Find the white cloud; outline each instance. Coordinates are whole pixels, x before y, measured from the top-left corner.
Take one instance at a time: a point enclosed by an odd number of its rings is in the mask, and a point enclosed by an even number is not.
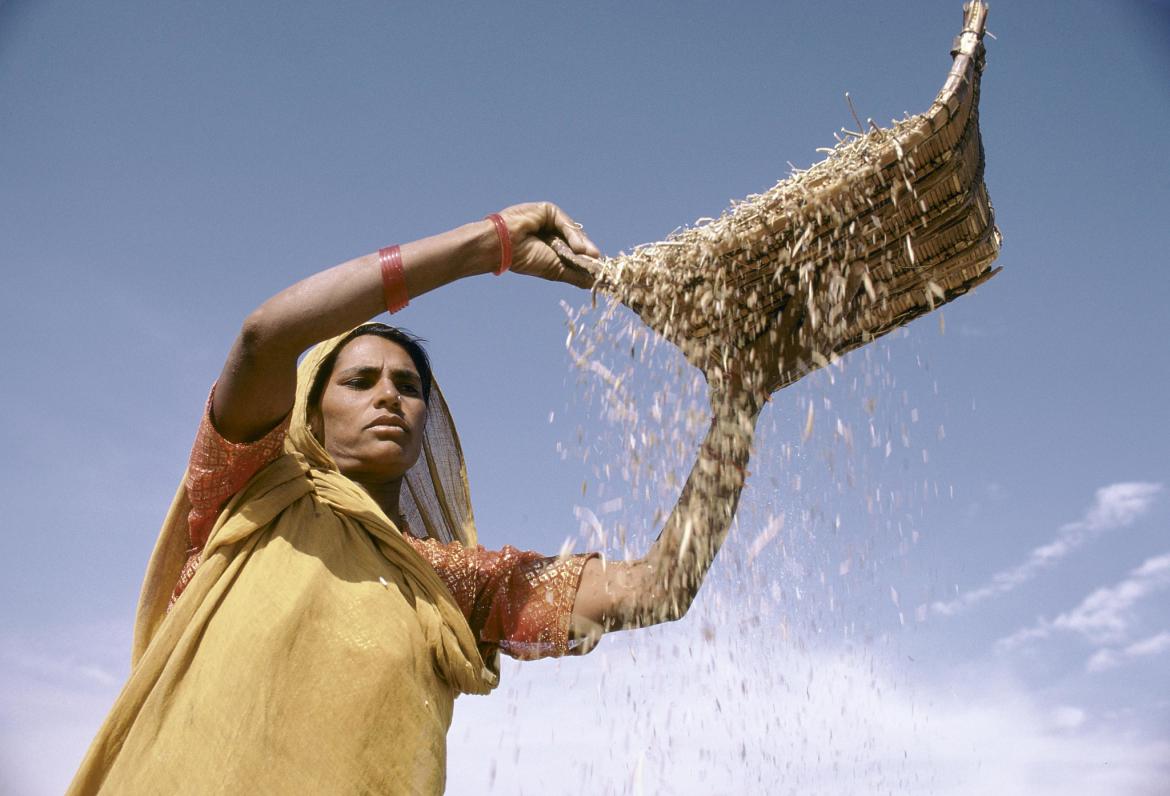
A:
[[[723,628],[714,643],[702,642],[697,621],[632,639],[610,638],[588,660],[506,665],[501,690],[490,697],[460,699],[450,737],[449,792],[545,793],[550,792],[660,793],[977,794],[1155,794],[1170,775],[1170,741],[1091,717],[1076,705],[1046,702],[1042,693],[977,662],[932,681],[918,671],[897,673],[866,651],[818,650],[777,644],[746,628],[734,639]]]
[[[1073,610],[1056,618],[1053,622],[1053,628],[1079,633],[1094,643],[1114,643],[1125,639],[1129,631],[1132,607],[1138,602],[1153,593],[1170,586],[1170,553],[1149,559],[1131,573],[1126,579],[1111,587],[1102,588],[1095,591]]]
[[[1086,670],[1090,672],[1099,672],[1114,668],[1137,658],[1155,656],[1170,649],[1170,632],[1162,632],[1129,645],[1121,649],[1102,648],[1093,654],[1086,663]]]
[[[1054,540],[1034,549],[1024,562],[995,574],[986,584],[963,593],[951,601],[934,603],[931,608],[936,614],[953,615],[989,598],[1010,592],[1033,578],[1102,533],[1130,525],[1147,512],[1163,489],[1161,484],[1142,482],[1122,482],[1102,487],[1096,491],[1094,503],[1080,519],[1061,526]]]
[[[42,634],[0,635],[0,792],[36,795],[63,792],[122,685],[130,666],[130,617],[123,620],[68,627],[46,628]]]
[[[1124,652],[1131,657],[1137,657],[1154,655],[1170,649],[1170,632],[1162,632],[1153,636],[1132,644],[1125,648]]]
[[[934,680],[915,670],[895,671],[866,650],[814,649],[798,637],[784,643],[777,632],[761,632],[778,618],[766,616],[764,626],[712,615],[710,598],[679,625],[611,637],[588,658],[520,664],[506,660],[503,685],[493,696],[459,698],[450,734],[448,792],[542,793],[796,793],[1003,794],[1103,796],[1107,794],[1155,794],[1170,775],[1170,740],[1136,731],[1133,723],[1109,722],[1067,702],[1046,703],[1042,694],[977,663]],[[112,628],[54,633],[61,642],[20,645],[40,655],[67,649],[86,649],[75,667],[57,667],[43,677],[30,668],[36,656],[5,655],[0,670],[0,791],[31,795],[62,792],[117,691],[81,671],[89,665],[123,676],[129,623]],[[705,641],[702,626],[714,627],[714,641]],[[0,641],[9,653],[17,647],[5,637]]]
[[[1096,531],[1107,530],[1129,525],[1146,512],[1163,487],[1159,484],[1143,482],[1124,482],[1111,485],[1097,490],[1095,503],[1081,520],[1064,527],[1083,526],[1085,530]]]
[[[1096,651],[1086,662],[1086,670],[1090,672],[1099,672],[1114,668],[1122,663],[1121,657],[1118,651],[1110,648],[1103,648]]]
[[[1030,627],[1020,629],[996,641],[995,647],[998,651],[1003,652],[1018,648],[1032,641],[1047,639],[1051,634],[1051,624],[1048,620],[1041,618],[1036,624]]]
[[[1170,586],[1170,552],[1146,560],[1123,580],[1112,586],[1097,589],[1090,594],[1076,607],[1050,621],[1042,619],[1032,626],[1020,630],[996,642],[999,649],[1011,649],[1029,641],[1047,638],[1056,630],[1076,633],[1096,645],[1116,644],[1125,641],[1132,630],[1134,606],[1148,596]],[[1106,668],[1114,662],[1110,652],[1102,655],[1096,665]]]
[[[1082,726],[1085,722],[1087,715],[1083,709],[1073,706],[1061,706],[1052,711],[1051,718],[1053,726],[1058,729],[1065,730],[1075,730]]]

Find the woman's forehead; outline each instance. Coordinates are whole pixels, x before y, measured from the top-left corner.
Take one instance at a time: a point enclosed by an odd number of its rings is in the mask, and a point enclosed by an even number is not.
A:
[[[404,347],[393,341],[374,335],[361,335],[348,342],[338,354],[334,368],[337,372],[354,368],[374,368],[383,369],[388,367],[393,370],[409,370],[417,375],[418,371],[411,356]]]

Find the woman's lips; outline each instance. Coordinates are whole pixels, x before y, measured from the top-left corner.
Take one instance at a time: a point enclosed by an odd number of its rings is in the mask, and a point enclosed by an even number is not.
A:
[[[381,416],[366,426],[367,429],[386,430],[394,430],[406,432],[407,428],[404,422],[399,418],[392,416]]]

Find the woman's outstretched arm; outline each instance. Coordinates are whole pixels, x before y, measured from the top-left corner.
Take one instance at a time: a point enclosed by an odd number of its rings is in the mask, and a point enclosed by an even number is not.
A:
[[[592,645],[607,631],[638,628],[680,618],[687,612],[729,530],[742,491],[758,414],[781,382],[782,364],[794,362],[803,355],[791,312],[744,349],[737,352],[727,373],[714,368],[709,371],[713,413],[711,424],[678,502],[655,543],[644,558],[634,561],[605,562],[592,558],[583,570],[572,618],[572,634]]]
[[[361,324],[385,310],[379,255],[372,252],[306,278],[267,300],[244,321],[217,382],[212,407],[216,428],[230,441],[250,441],[259,438],[290,412],[294,401],[296,360],[307,347]],[[493,272],[500,264],[500,241],[493,222],[483,219],[434,236],[400,245],[407,293],[413,299],[460,278]],[[555,205],[546,202],[513,206],[501,211],[512,241],[513,271],[590,288],[594,280],[587,272],[565,265],[547,243],[557,237],[566,241],[575,253],[597,256],[599,252],[577,224]]]
[[[637,561],[609,561],[594,558],[585,565],[573,610],[573,635],[591,645],[606,631],[643,627],[680,618],[686,613],[729,530],[742,491],[757,412],[753,409],[736,411],[725,405],[717,407],[697,458],[674,509],[647,555]]]

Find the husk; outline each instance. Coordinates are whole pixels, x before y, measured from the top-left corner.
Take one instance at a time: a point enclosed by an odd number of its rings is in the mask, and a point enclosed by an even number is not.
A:
[[[733,204],[719,216],[622,255],[592,264],[599,288],[633,309],[647,324],[682,349],[689,360],[710,376],[768,332],[773,340],[796,338],[774,373],[757,374],[770,390],[779,389],[846,353],[962,295],[999,272],[990,266],[999,253],[1000,237],[984,181],[984,153],[978,122],[979,83],[984,64],[985,5],[976,1],[964,6],[964,26],[952,49],[953,63],[944,85],[927,112],[867,132],[848,134],[822,161],[783,180],[768,191]]]

